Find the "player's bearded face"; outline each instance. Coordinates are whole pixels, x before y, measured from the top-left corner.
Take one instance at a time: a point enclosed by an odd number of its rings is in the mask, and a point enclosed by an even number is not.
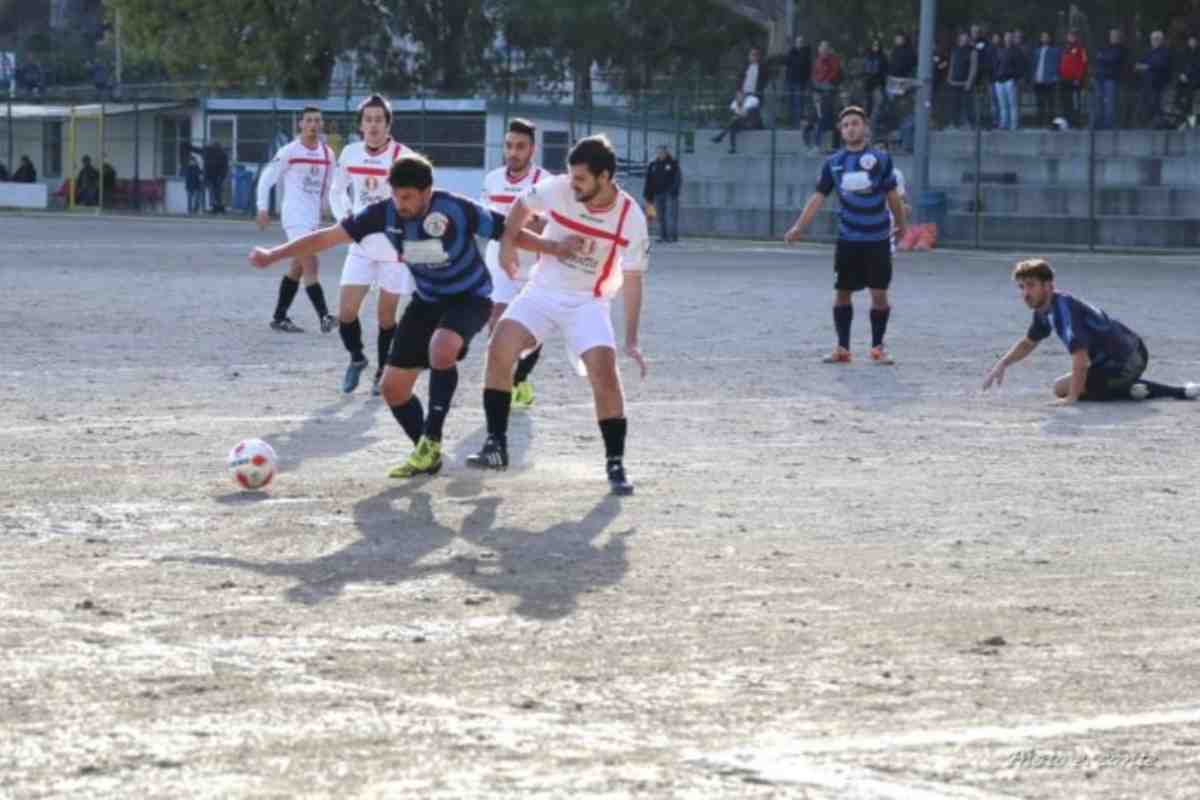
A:
[[[505,157],[506,167],[509,172],[516,174],[521,174],[526,170],[531,160],[533,148],[529,137],[519,133],[510,132],[505,137]]]
[[[393,188],[392,192],[395,205],[399,216],[405,218],[414,218],[422,216],[428,208],[433,190],[432,187],[423,190],[410,187]]]
[[[367,145],[373,148],[379,147],[386,141],[388,134],[388,125],[385,112],[382,108],[370,107],[364,110],[362,120],[362,134]]]
[[[1036,309],[1045,306],[1053,290],[1052,284],[1034,279],[1026,279],[1018,282],[1018,287],[1027,306],[1032,309]]]
[[[594,176],[584,164],[571,165],[571,188],[577,201],[587,204],[594,200],[604,189],[608,181],[606,172],[603,177]]]

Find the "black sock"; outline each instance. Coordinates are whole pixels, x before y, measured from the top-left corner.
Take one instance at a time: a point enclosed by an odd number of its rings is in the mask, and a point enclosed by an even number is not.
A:
[[[387,361],[396,327],[388,328],[389,329],[380,328],[377,343],[377,353],[378,357],[377,366],[377,371],[381,374]]]
[[[289,309],[299,289],[300,283],[286,275],[283,275],[279,288],[277,304],[274,315],[274,319],[278,321],[286,318]]]
[[[541,349],[540,343],[535,349],[523,358],[520,359],[514,374],[514,385],[522,383],[526,381],[536,365],[540,357]]]
[[[880,309],[874,308],[870,309],[870,319],[872,331],[872,347],[878,347],[882,346],[890,316],[891,306]]]
[[[319,320],[324,320],[329,314],[325,298],[321,284],[317,282],[306,287],[306,292],[317,314]]]
[[[505,391],[485,388],[483,394],[483,402],[487,424],[488,435],[498,438],[502,444],[506,444],[506,437],[511,406],[511,391]]]
[[[835,305],[833,308],[833,317],[838,339],[838,343],[841,348],[849,350],[850,345],[851,325],[853,317],[853,305]]]
[[[397,406],[391,406],[392,414],[415,445],[420,438],[424,429],[424,410],[418,397],[414,393],[406,404]]]
[[[363,350],[361,325],[357,317],[352,323],[339,322],[339,333],[346,349],[350,354],[353,361],[361,361],[365,359]]]
[[[1162,384],[1145,380],[1139,380],[1137,383],[1144,385],[1148,391],[1147,399],[1171,398],[1180,399],[1187,399],[1184,387],[1179,387]]]
[[[609,462],[622,460],[624,455],[624,448],[627,429],[627,419],[622,417],[599,420],[599,426],[605,445],[606,457]]]
[[[437,442],[441,441],[444,422],[450,408],[452,399],[458,383],[458,371],[456,365],[444,370],[433,369],[430,371],[429,390],[429,409],[425,421],[425,434],[427,438]]]

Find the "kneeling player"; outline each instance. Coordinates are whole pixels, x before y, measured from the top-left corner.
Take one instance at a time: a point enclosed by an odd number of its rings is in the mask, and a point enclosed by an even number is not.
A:
[[[396,329],[382,381],[382,393],[396,419],[417,446],[406,462],[390,470],[389,477],[404,478],[437,473],[442,468],[441,445],[443,427],[458,381],[456,362],[465,357],[471,339],[486,325],[491,311],[491,279],[475,242],[476,236],[498,240],[505,231],[504,218],[463,197],[433,189],[433,168],[425,158],[414,154],[401,157],[389,170],[391,198],[371,205],[353,217],[288,244],[268,250],[257,248],[250,254],[251,263],[262,268],[282,259],[312,254],[381,233],[412,271],[416,290]],[[527,230],[515,237],[518,246],[566,255],[572,243],[548,243]],[[421,370],[431,369],[428,415],[412,391]]]
[[[513,301],[498,324],[489,346],[484,403],[489,437],[481,451],[467,459],[468,465],[483,469],[502,469],[508,466],[507,429],[512,400],[513,368],[521,354],[540,344],[554,330],[562,331],[572,352],[584,362],[592,386],[599,426],[605,444],[607,476],[613,493],[625,495],[634,492],[622,464],[627,427],[609,300],[624,284],[626,316],[625,351],[646,372],[645,362],[638,348],[638,331],[648,247],[646,220],[636,201],[615,183],[616,157],[610,142],[600,135],[578,141],[569,156],[570,174],[542,181],[514,203],[501,246],[500,265],[512,275],[516,270],[516,240],[532,212],[546,214],[545,238],[565,243],[573,236],[583,238],[564,255],[543,255],[526,289]]]
[[[1181,387],[1161,384],[1141,379],[1148,365],[1149,354],[1142,339],[1127,327],[1098,308],[1055,289],[1053,270],[1045,260],[1033,259],[1017,263],[1013,275],[1027,306],[1033,310],[1033,317],[1029,330],[989,372],[983,385],[985,392],[993,383],[1002,385],[1007,367],[1025,358],[1054,331],[1072,355],[1072,372],[1055,380],[1054,388],[1058,404],[1070,404],[1080,400],[1098,401],[1118,399],[1140,400],[1167,397],[1181,399],[1193,399],[1200,395],[1200,384],[1188,383]]]

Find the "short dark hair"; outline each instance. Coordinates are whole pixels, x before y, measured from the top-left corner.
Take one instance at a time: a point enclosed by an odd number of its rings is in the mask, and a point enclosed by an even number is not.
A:
[[[424,191],[433,185],[433,166],[430,160],[421,154],[410,153],[395,161],[390,170],[388,180],[390,186],[395,189],[404,188],[413,188]]]
[[[1044,283],[1053,281],[1055,276],[1050,264],[1044,259],[1037,258],[1020,261],[1016,264],[1012,276],[1015,282],[1029,279],[1033,279]]]
[[[320,108],[314,105],[306,105],[301,112],[301,118],[310,113],[322,114],[322,112]]]
[[[840,113],[838,119],[839,125],[847,116],[858,115],[865,123],[870,121],[865,111],[862,107],[855,105],[851,105],[844,108]]]
[[[374,107],[382,108],[384,110],[386,122],[390,127],[392,120],[392,110],[389,102],[382,96],[378,94],[373,94],[358,104],[357,111],[357,124],[361,127],[364,113],[367,108]]]
[[[579,164],[584,164],[592,175],[598,177],[603,172],[608,171],[610,180],[615,179],[616,167],[616,154],[610,141],[603,133],[579,139],[568,155],[568,164],[572,166]]]
[[[523,134],[529,137],[532,142],[536,143],[536,126],[532,121],[522,118],[514,118],[509,123],[507,130],[511,133]]]

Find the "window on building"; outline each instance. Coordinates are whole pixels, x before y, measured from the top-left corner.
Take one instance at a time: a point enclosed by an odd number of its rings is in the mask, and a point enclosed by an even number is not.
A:
[[[62,177],[63,131],[63,123],[57,120],[53,121],[48,120],[43,123],[43,133],[42,176],[46,178],[57,178]]]
[[[543,135],[542,148],[542,166],[553,173],[560,174],[566,172],[567,168],[566,162],[569,148],[569,131],[545,131]]]
[[[262,164],[270,161],[277,147],[276,138],[285,143],[293,138],[295,129],[295,116],[288,112],[281,112],[277,114],[239,114],[237,122],[237,136],[235,161],[247,164]]]
[[[486,115],[482,113],[411,112],[394,114],[391,134],[398,141],[428,156],[437,167],[482,168],[485,164]]]
[[[186,117],[165,117],[160,120],[162,171],[162,176],[180,176],[187,162],[181,156],[181,145],[191,143],[191,119]]]

